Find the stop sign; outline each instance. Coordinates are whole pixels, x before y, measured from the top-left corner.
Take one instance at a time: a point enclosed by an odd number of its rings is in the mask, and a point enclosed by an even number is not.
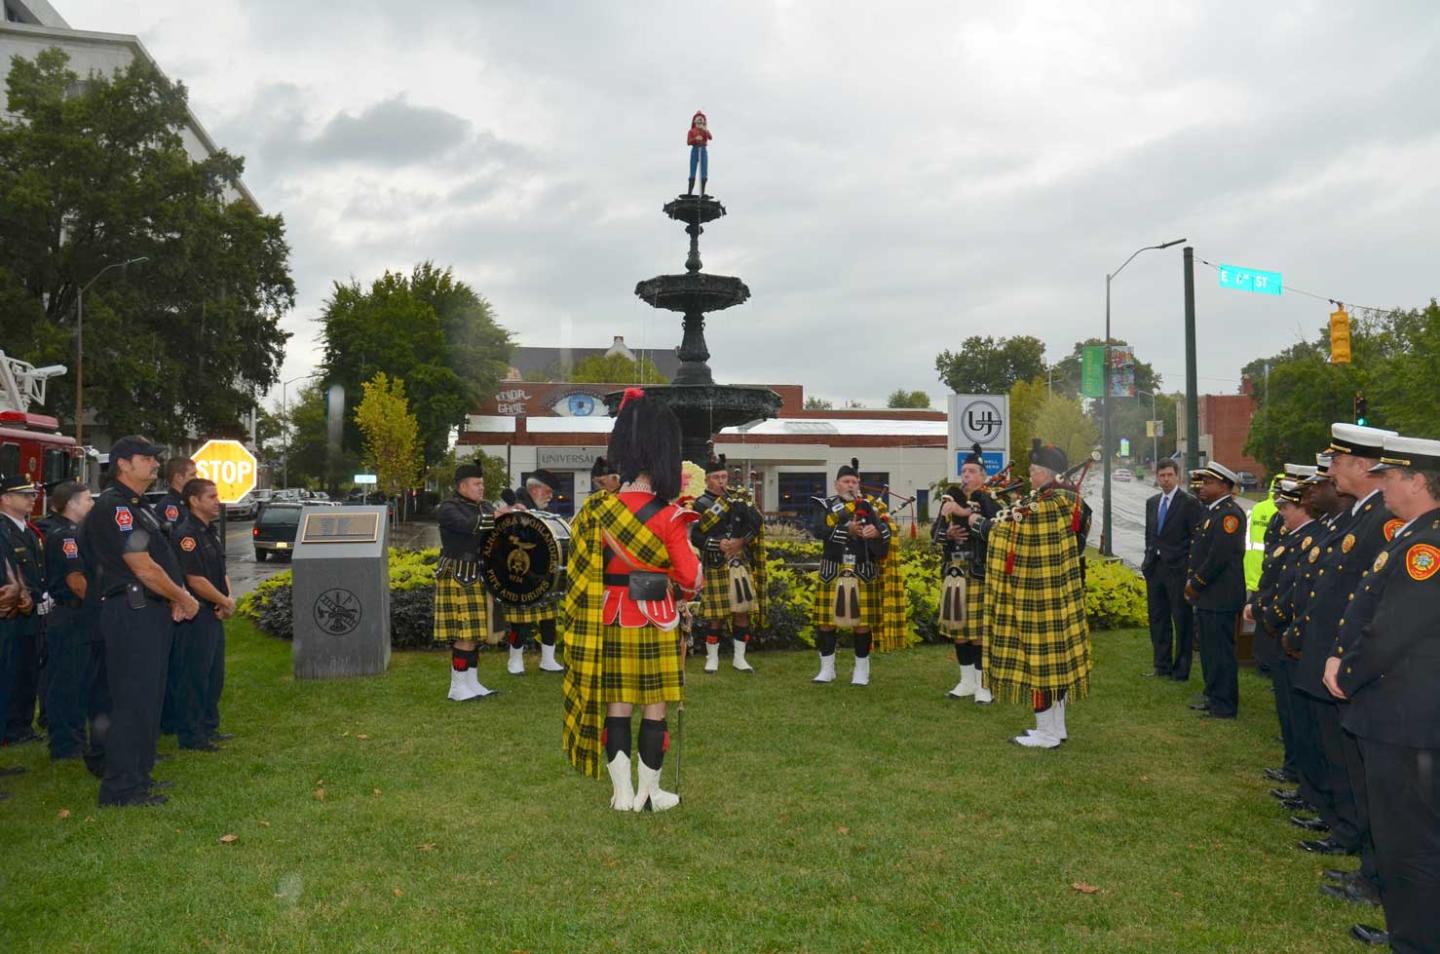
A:
[[[193,456],[199,477],[213,481],[216,485],[221,503],[236,503],[247,493],[255,488],[257,481],[257,462],[253,454],[237,440],[212,439],[206,442]]]

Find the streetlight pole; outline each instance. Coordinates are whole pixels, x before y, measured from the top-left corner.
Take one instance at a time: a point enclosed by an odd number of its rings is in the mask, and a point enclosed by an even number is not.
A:
[[[1144,251],[1164,249],[1185,242],[1185,237],[1158,245],[1142,247],[1134,252],[1113,272],[1106,274],[1105,327],[1104,356],[1102,374],[1102,445],[1103,483],[1102,490],[1103,508],[1101,550],[1103,556],[1113,556],[1112,531],[1113,527],[1110,396],[1111,344],[1111,283],[1135,257]]]
[[[106,273],[115,268],[123,268],[148,261],[148,256],[138,256],[125,261],[107,265],[94,275],[91,279],[78,289],[77,294],[75,343],[76,347],[75,424],[75,439],[77,448],[83,448],[83,294]]]
[[[288,417],[287,389],[289,384],[297,381],[315,378],[321,376],[322,372],[317,371],[309,374],[296,377],[282,382],[282,421],[284,442],[283,443],[282,466],[282,484],[288,488],[288,457],[290,446],[290,421]]]
[[[1159,423],[1157,419],[1156,404],[1156,393],[1136,390],[1137,396],[1150,396],[1152,400],[1152,412],[1150,418],[1150,428],[1152,432],[1152,470],[1158,468],[1158,435]]]

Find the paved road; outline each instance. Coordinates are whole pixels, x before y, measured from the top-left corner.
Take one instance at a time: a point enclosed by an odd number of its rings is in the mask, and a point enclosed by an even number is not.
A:
[[[288,569],[290,565],[288,560],[278,561],[273,557],[262,563],[256,561],[251,539],[252,520],[228,519],[226,523],[226,542],[227,567],[235,597],[241,596],[275,573]],[[439,541],[438,528],[433,522],[413,521],[391,527],[390,546],[420,549],[438,546]]]
[[[1138,568],[1144,556],[1144,533],[1146,500],[1159,490],[1147,480],[1117,481],[1112,480],[1114,553],[1126,563]],[[1087,478],[1084,488],[1085,499],[1095,511],[1088,543],[1098,548],[1103,521],[1103,477],[1099,474],[1092,474]],[[1254,501],[1238,497],[1237,501],[1247,514],[1254,505]]]

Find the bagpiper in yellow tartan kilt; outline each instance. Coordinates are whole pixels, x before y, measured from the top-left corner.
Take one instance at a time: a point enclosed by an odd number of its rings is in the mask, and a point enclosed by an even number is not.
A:
[[[703,585],[700,597],[700,606],[697,619],[710,622],[728,622],[732,614],[730,592],[730,568],[728,562],[720,567],[703,566]]]
[[[834,607],[840,575],[828,582],[820,579],[817,575],[810,621],[815,627],[830,627],[834,625]],[[877,627],[881,621],[881,582],[879,578],[868,581],[857,578],[859,603],[859,625],[871,628]]]
[[[965,617],[959,633],[954,637],[957,642],[983,643],[987,635],[988,625],[984,601],[986,582],[983,578],[977,579],[972,576],[967,576],[965,598]]]
[[[683,699],[682,681],[684,668],[680,629],[665,630],[652,626],[634,628],[606,625],[603,629],[602,657],[604,666],[600,689],[600,698],[603,703],[621,702],[643,705],[661,702],[677,702]]]
[[[433,636],[436,641],[470,640],[494,643],[496,639],[490,628],[490,600],[482,582],[478,580],[468,585],[460,583],[449,568],[437,571],[436,579]]]
[[[503,614],[505,622],[511,624],[532,624],[547,620],[556,620],[558,609],[558,603],[552,599],[526,606],[504,605]]]

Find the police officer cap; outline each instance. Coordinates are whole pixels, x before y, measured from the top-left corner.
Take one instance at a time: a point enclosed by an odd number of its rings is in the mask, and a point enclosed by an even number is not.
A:
[[[1286,463],[1284,466],[1284,476],[1289,479],[1295,481],[1305,480],[1312,477],[1317,473],[1317,469],[1315,465],[1304,465],[1292,463]]]
[[[1283,501],[1295,504],[1300,504],[1302,490],[1304,485],[1303,481],[1288,479],[1282,479],[1276,483],[1273,494],[1277,502]]]
[[[553,492],[558,492],[560,488],[560,483],[557,477],[551,472],[547,470],[541,469],[532,472],[526,477],[527,482],[532,481],[537,481],[545,485]]]
[[[1043,467],[1058,474],[1068,470],[1068,458],[1062,449],[1052,444],[1045,444],[1035,437],[1032,441],[1030,460],[1031,465]]]
[[[1385,438],[1398,436],[1396,431],[1338,422],[1331,426],[1331,440],[1329,449],[1331,453],[1343,453],[1378,460],[1382,455]]]
[[[164,453],[164,448],[151,442],[147,438],[137,435],[121,437],[112,446],[109,452],[109,458],[112,462],[121,459],[128,459],[137,455],[159,458]]]
[[[1384,439],[1383,447],[1379,463],[1371,468],[1372,473],[1393,468],[1403,468],[1413,470],[1440,471],[1440,441],[1394,435]]]
[[[603,456],[598,456],[594,462],[591,469],[591,475],[592,479],[604,476],[618,475],[618,469],[614,466]]]
[[[454,478],[454,484],[457,485],[463,481],[470,478],[479,478],[483,479],[484,475],[482,466],[471,463],[466,463],[458,466],[455,471]]]
[[[0,475],[0,493],[13,493],[34,494],[38,492],[34,483],[22,474]]]
[[[1319,483],[1329,479],[1329,471],[1332,460],[1332,455],[1327,452],[1320,452],[1315,455],[1316,459],[1315,474],[1308,479],[1313,483]]]

